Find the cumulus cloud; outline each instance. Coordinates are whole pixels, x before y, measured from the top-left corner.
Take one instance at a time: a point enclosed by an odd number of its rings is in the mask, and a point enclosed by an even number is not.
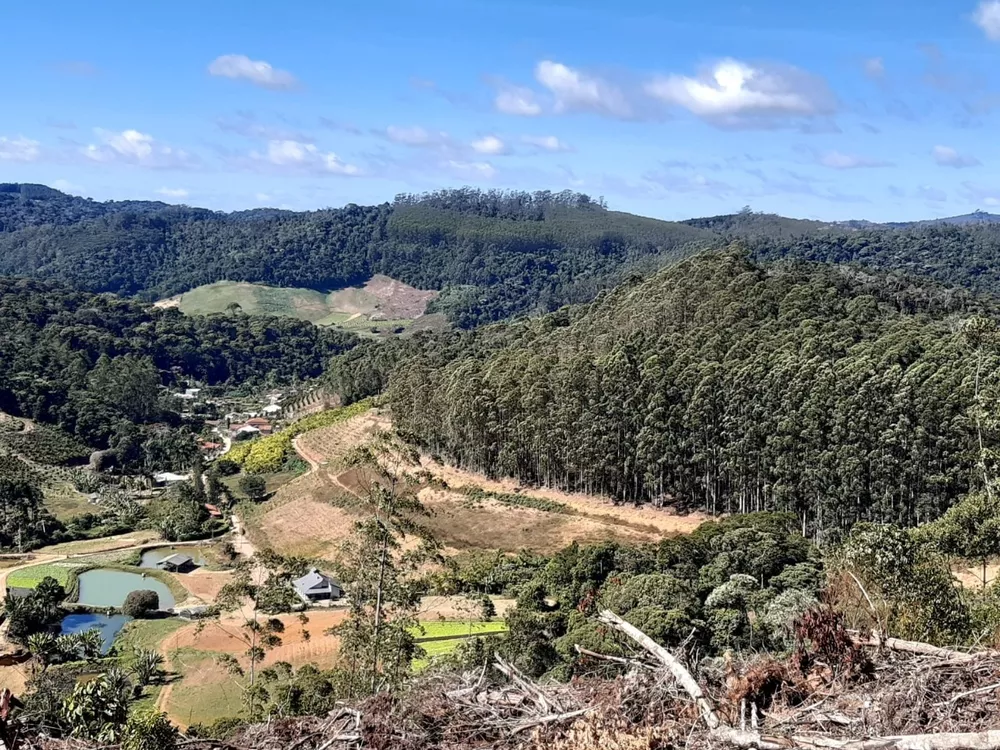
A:
[[[41,155],[40,142],[21,136],[11,138],[0,136],[0,161],[8,161],[29,162],[36,161]]]
[[[651,96],[666,104],[683,108],[697,116],[719,125],[732,126],[773,125],[775,118],[802,118],[833,114],[836,108],[835,99],[823,80],[794,67],[774,65],[753,65],[727,57],[708,67],[695,77],[675,74],[655,77],[646,84],[645,91]]]
[[[183,168],[195,166],[198,160],[187,152],[161,143],[152,136],[133,129],[118,132],[97,128],[95,132],[100,142],[89,144],[82,149],[84,156],[96,162],[129,164],[151,168]]]
[[[942,145],[936,145],[932,150],[932,157],[937,165],[956,168],[963,168],[977,166],[981,164],[978,159],[970,155],[964,155],[958,152],[955,148]]]
[[[175,188],[161,187],[156,191],[159,195],[170,198],[179,199],[187,198],[189,195],[189,190],[182,188]]]
[[[504,85],[496,95],[494,102],[495,109],[504,114],[529,117],[537,116],[542,114],[543,109],[535,92],[528,88]]]
[[[558,113],[576,111],[589,111],[621,118],[628,118],[634,116],[634,111],[624,92],[617,86],[605,80],[551,60],[543,60],[536,65],[535,74],[536,80],[543,86],[550,91],[554,98],[554,111]]]
[[[294,88],[298,85],[297,79],[289,72],[275,68],[268,62],[261,60],[253,60],[245,55],[229,54],[218,57],[208,65],[208,72],[214,76],[247,81],[256,86],[272,90],[286,90]]]
[[[972,17],[973,21],[980,27],[988,38],[993,41],[1000,41],[1000,0],[983,0],[978,6]]]
[[[541,150],[553,152],[562,152],[571,151],[573,148],[555,136],[550,135],[548,136],[524,136],[521,138],[522,142]]]
[[[847,169],[870,168],[891,166],[891,163],[881,160],[855,154],[851,154],[838,151],[829,151],[817,156],[817,162],[821,165],[833,169],[845,170]]]
[[[482,154],[497,155],[506,153],[507,147],[504,141],[495,135],[487,135],[473,141],[470,145],[475,152]]]
[[[352,176],[360,174],[360,170],[357,166],[345,163],[334,152],[323,152],[314,144],[291,140],[273,140],[268,143],[266,152],[261,153],[256,151],[250,152],[251,161],[276,167],[299,170],[313,173]]]

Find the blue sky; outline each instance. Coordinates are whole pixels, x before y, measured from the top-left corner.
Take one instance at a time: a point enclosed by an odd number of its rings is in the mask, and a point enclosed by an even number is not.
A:
[[[511,189],[573,189],[604,197],[613,208],[671,219],[731,212],[743,207],[820,219],[903,220],[1000,209],[1000,0],[844,0],[828,3],[721,0],[705,3],[640,0],[522,0],[341,3],[293,0],[281,3],[205,1],[79,3],[54,0],[5,6],[3,40],[8,69],[0,111],[0,181],[41,182],[96,199],[148,198],[228,210],[266,205],[302,209],[390,200],[396,193],[463,185]]]

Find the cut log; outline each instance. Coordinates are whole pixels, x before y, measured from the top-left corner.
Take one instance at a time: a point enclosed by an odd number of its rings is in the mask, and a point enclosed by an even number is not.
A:
[[[850,635],[855,645],[889,649],[895,651],[936,657],[958,662],[967,662],[983,656],[1000,656],[1000,652],[992,651],[978,652],[974,654],[936,646],[922,642],[910,641],[890,637],[886,638],[875,632],[869,637],[863,637],[855,631],[850,631]]]
[[[710,699],[706,697],[700,686],[687,669],[668,651],[643,632],[609,610],[602,610],[599,615],[599,620],[628,636],[641,646],[667,668],[676,681],[680,684],[696,704],[705,722],[711,731],[721,727],[721,722]]]

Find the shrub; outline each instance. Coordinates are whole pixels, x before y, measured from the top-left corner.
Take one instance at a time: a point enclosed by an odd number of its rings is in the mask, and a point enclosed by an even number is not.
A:
[[[236,474],[239,472],[240,468],[238,463],[230,458],[226,457],[222,457],[214,462],[213,466],[216,472],[220,476],[231,476]]]
[[[240,490],[250,499],[256,501],[262,500],[266,494],[266,482],[262,477],[253,475],[246,475],[240,478],[239,483]]]
[[[123,614],[135,618],[140,618],[159,608],[159,596],[155,591],[147,590],[136,590],[129,593],[125,599],[122,608]]]

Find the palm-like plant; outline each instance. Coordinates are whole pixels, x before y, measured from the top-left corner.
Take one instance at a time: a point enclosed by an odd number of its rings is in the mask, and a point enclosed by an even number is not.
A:
[[[155,681],[162,673],[163,657],[158,653],[151,650],[136,648],[134,651],[134,658],[131,668],[132,675],[134,676],[139,687],[144,687]]]
[[[97,659],[103,654],[104,648],[104,641],[100,631],[96,629],[91,629],[77,634],[78,647],[82,652],[85,659],[92,660]]]
[[[43,665],[47,665],[56,651],[56,638],[51,634],[46,632],[32,633],[28,638],[27,645],[29,650]]]

